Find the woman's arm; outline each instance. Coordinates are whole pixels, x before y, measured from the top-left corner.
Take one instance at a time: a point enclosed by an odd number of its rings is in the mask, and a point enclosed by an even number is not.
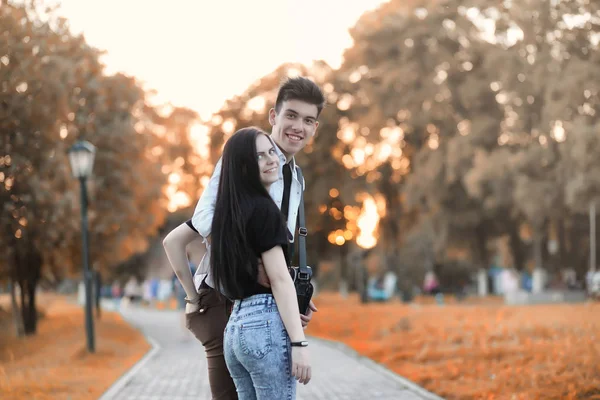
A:
[[[278,310],[291,342],[296,342],[305,341],[305,337],[301,322],[298,302],[295,288],[287,267],[283,251],[281,246],[277,246],[261,254],[266,273],[270,281],[271,289],[277,305]],[[307,348],[303,347],[292,347],[292,375],[298,378],[300,383],[308,383],[311,378],[311,370]]]
[[[270,282],[272,291],[276,301],[278,309],[291,341],[296,342],[305,340],[304,330],[302,328],[296,292],[292,279],[288,271],[283,251],[281,246],[277,246],[261,254],[266,273]]]
[[[182,285],[188,298],[193,301],[198,298],[198,294],[189,265],[189,261],[187,257],[186,250],[187,245],[194,240],[200,237],[198,233],[192,230],[185,222],[174,229],[167,235],[163,241],[164,248],[172,268]],[[199,246],[202,252],[206,252],[206,246]]]

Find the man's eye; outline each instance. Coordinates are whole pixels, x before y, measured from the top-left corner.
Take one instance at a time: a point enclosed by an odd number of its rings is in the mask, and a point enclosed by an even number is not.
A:
[[[310,119],[306,119],[308,120],[305,120],[305,123],[309,125],[315,124],[314,123],[314,121]]]
[[[287,117],[291,119],[295,118],[296,116],[293,114],[288,114]]]

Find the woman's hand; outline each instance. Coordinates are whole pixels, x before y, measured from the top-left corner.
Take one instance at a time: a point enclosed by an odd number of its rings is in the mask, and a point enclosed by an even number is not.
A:
[[[194,303],[186,303],[185,310],[185,314],[188,314],[198,312],[200,308],[200,305],[196,302]]]
[[[292,376],[296,377],[299,383],[306,384],[310,381],[311,377],[311,367],[310,365],[308,347],[292,347]]]

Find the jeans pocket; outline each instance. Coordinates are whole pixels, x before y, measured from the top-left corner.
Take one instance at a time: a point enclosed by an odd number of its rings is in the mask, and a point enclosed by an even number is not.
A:
[[[243,353],[256,359],[262,359],[270,352],[272,347],[271,328],[271,321],[267,320],[260,320],[258,321],[249,321],[241,324],[239,330],[241,349]]]

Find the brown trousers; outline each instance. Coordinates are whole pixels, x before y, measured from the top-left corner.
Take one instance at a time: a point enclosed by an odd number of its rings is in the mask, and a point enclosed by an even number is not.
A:
[[[186,326],[202,344],[204,346],[207,358],[209,380],[212,396],[212,400],[238,400],[236,389],[225,362],[223,345],[224,333],[229,317],[232,303],[223,297],[215,290],[209,287],[199,289],[200,303],[200,307],[197,312],[186,314]]]

